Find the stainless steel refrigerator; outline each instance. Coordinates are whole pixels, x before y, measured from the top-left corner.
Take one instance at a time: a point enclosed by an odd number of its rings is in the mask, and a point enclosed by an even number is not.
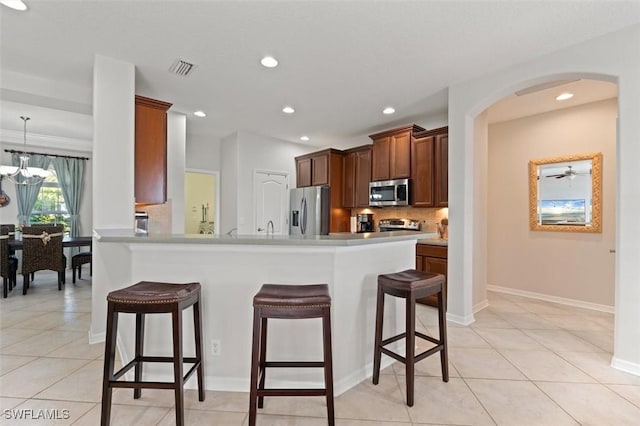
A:
[[[313,187],[295,188],[290,191],[289,235],[325,235],[329,234],[329,186],[315,186]]]

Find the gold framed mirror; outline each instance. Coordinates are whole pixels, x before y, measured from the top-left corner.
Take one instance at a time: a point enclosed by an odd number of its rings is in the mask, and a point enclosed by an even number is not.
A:
[[[601,224],[602,198],[601,193],[602,153],[590,153],[586,154],[531,160],[529,164],[529,202],[530,230],[540,231],[601,233]]]

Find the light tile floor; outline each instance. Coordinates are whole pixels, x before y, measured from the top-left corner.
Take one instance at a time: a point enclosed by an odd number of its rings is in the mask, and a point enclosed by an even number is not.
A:
[[[450,363],[450,382],[442,383],[438,356],[428,358],[416,365],[415,406],[405,406],[404,367],[397,363],[383,371],[378,387],[367,380],[335,399],[337,424],[346,426],[443,425],[640,425],[640,377],[621,372],[610,367],[613,339],[613,315],[520,297],[489,292],[489,307],[476,314],[476,322],[468,328],[449,323]],[[91,306],[91,281],[85,278],[73,285],[68,278],[65,291],[57,292],[54,274],[38,273],[29,294],[22,297],[21,286],[0,302],[0,425],[58,424],[99,425],[103,345],[88,345],[87,340]],[[112,425],[170,425],[174,423],[173,396],[170,391],[144,390],[142,400],[133,400],[130,391],[115,390],[112,411]],[[198,402],[196,391],[186,390],[185,417],[190,425],[247,425],[248,394],[208,391],[205,402]],[[267,398],[258,418],[259,425],[326,425],[324,398]],[[17,420],[11,417],[12,409],[58,410],[59,417],[69,417],[55,421]],[[434,308],[418,306],[418,328],[437,334],[437,319]]]

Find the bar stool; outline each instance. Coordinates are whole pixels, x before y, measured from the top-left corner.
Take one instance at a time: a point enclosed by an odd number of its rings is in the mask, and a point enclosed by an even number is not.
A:
[[[177,284],[142,281],[129,287],[111,292],[107,296],[108,305],[102,399],[101,425],[105,426],[110,423],[112,388],[134,388],[134,399],[140,399],[142,388],[165,389],[174,389],[175,397],[176,425],[180,426],[184,424],[184,384],[197,369],[198,399],[203,402],[205,398],[203,379],[200,301],[201,287],[199,283]],[[145,318],[145,314],[155,314],[158,313],[171,313],[173,328],[173,357],[143,356]],[[114,368],[117,332],[118,318],[119,313],[136,313],[135,358],[118,371],[114,374]],[[174,382],[155,382],[142,381],[142,368],[144,362],[168,362],[173,364]],[[192,305],[194,317],[195,357],[183,357],[182,342],[182,311]],[[134,381],[121,381],[117,380],[134,366]],[[194,364],[183,377],[183,362]]]
[[[331,298],[326,284],[303,285],[288,285],[264,284],[253,299],[254,309],[251,372],[250,405],[249,412],[249,426],[256,426],[257,408],[263,408],[264,396],[326,396],[326,400],[329,425],[335,425],[334,414],[332,360],[330,312]],[[295,319],[312,318],[322,318],[323,330],[323,348],[324,358],[323,362],[303,362],[299,361],[275,362],[266,360],[267,328],[267,318]],[[286,367],[324,367],[325,388],[315,389],[265,389],[265,371],[267,367],[281,368]]]
[[[405,364],[406,370],[406,380],[407,406],[414,406],[414,371],[415,363],[439,351],[441,358],[442,376],[444,383],[449,381],[447,354],[446,327],[446,297],[443,290],[445,281],[444,275],[414,270],[406,270],[397,273],[378,275],[378,282],[373,379],[373,384],[377,385],[379,381],[381,357],[383,353]],[[385,294],[406,299],[406,331],[393,337],[382,340],[384,308],[384,300]],[[416,299],[433,295],[437,294],[439,323],[439,340],[415,330],[415,313]],[[402,338],[406,339],[406,351],[404,357],[383,347]],[[435,344],[435,346],[418,355],[415,354],[415,340],[416,336]]]

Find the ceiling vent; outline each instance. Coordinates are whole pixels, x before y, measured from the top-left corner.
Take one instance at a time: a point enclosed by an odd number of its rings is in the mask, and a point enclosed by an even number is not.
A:
[[[169,72],[179,76],[186,77],[192,72],[196,65],[187,61],[181,59],[177,59],[171,66],[169,69]]]

